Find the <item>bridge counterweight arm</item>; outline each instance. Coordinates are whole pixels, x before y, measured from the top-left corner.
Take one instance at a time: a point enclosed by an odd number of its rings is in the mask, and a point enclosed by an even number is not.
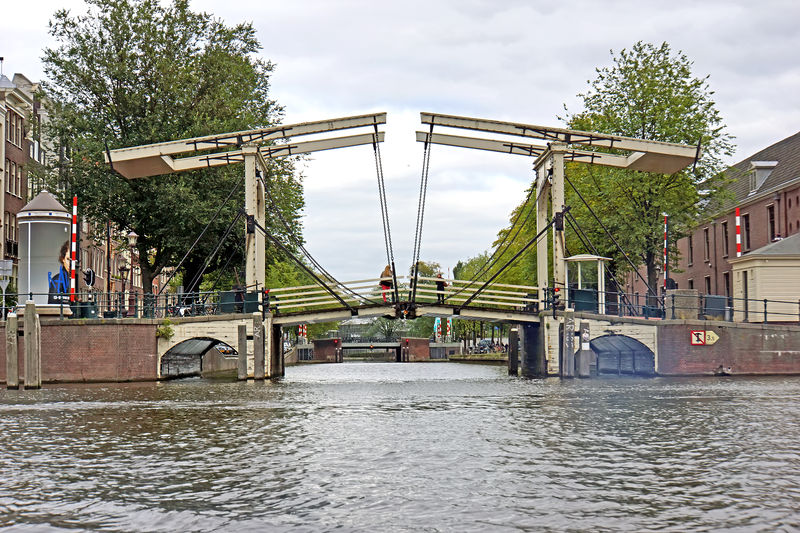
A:
[[[607,134],[534,125],[423,112],[420,119],[423,124],[485,132],[495,134],[518,136],[543,140],[549,143],[563,143],[568,147],[576,145],[595,146],[633,152],[622,159],[609,158],[590,161],[596,164],[608,164],[615,167],[651,172],[670,174],[680,171],[696,160],[700,156],[697,146],[648,140]],[[507,153],[521,153],[512,151],[453,144],[455,146],[503,151]],[[622,165],[622,160],[627,160],[626,165]],[[595,152],[585,152],[590,155]]]
[[[386,122],[386,113],[370,114],[289,125],[221,134],[113,150],[105,154],[106,163],[112,164],[115,170],[129,179],[164,174],[182,170],[189,170],[189,163],[173,165],[172,161],[193,160],[201,155],[180,159],[172,159],[175,155],[231,148],[240,148],[247,144],[273,148],[269,143],[275,140],[287,139],[303,135],[318,134],[334,131],[365,127],[375,127]],[[204,157],[225,158],[227,153],[228,160],[225,164],[237,162],[232,159],[237,149]],[[316,151],[347,146],[351,144],[343,144],[339,146],[321,147],[308,151]],[[289,143],[274,146],[287,147],[295,146],[301,143]],[[306,142],[323,143],[325,139]],[[282,148],[297,153],[289,148]],[[216,166],[207,164],[201,166]]]

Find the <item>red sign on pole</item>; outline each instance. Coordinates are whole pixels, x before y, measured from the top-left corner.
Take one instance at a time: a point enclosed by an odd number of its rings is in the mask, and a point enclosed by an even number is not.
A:
[[[706,334],[705,330],[690,330],[690,345],[706,345]]]

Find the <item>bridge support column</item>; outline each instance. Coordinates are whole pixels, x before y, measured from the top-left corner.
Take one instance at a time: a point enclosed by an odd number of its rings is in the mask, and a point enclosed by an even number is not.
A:
[[[265,210],[265,191],[263,182],[256,173],[256,168],[258,160],[258,147],[254,145],[245,145],[242,150],[244,156],[245,178],[245,210],[247,215],[254,216],[256,222],[264,228],[266,219]],[[249,290],[260,290],[264,288],[265,278],[265,236],[257,228],[254,233],[245,233],[246,277],[246,284]]]
[[[28,300],[25,307],[24,326],[25,366],[25,380],[24,385],[25,389],[37,389],[41,388],[41,330],[40,321],[33,301]]]
[[[518,327],[511,327],[509,332],[508,343],[508,374],[511,376],[517,376],[519,371],[519,344]]]
[[[7,389],[19,389],[19,384],[18,346],[18,319],[16,313],[9,313],[7,317],[6,326],[6,381]]]
[[[577,353],[576,368],[577,377],[582,378],[586,378],[591,377],[591,370],[592,354],[589,343],[590,339],[589,322],[581,322],[579,339],[580,345]]]
[[[237,378],[240,380],[246,380],[248,376],[248,364],[247,329],[246,325],[240,324],[237,329],[238,347],[237,374]]]
[[[564,311],[563,322],[560,327],[561,329],[559,357],[560,362],[559,367],[561,378],[571,378],[575,377],[575,326],[574,313],[570,310],[565,312]]]
[[[544,345],[544,337],[543,326],[539,323],[530,323],[521,325],[521,337],[520,342],[521,348],[522,376],[532,378],[542,378],[547,376],[547,372]]]
[[[264,380],[266,376],[265,361],[265,332],[261,312],[253,313],[253,341],[254,371],[254,380]]]
[[[283,347],[281,326],[273,324],[273,317],[270,312],[265,319],[265,329],[267,333],[267,340],[266,344],[267,354],[267,368],[268,370],[267,377],[270,378],[280,377],[284,375]]]

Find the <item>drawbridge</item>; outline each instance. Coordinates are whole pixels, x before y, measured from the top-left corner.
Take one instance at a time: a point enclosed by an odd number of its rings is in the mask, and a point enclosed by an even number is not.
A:
[[[246,280],[248,290],[262,294],[262,312],[273,327],[345,319],[354,316],[400,318],[434,316],[526,323],[537,322],[550,294],[566,286],[564,220],[569,211],[564,195],[565,163],[572,162],[649,172],[676,173],[698,159],[698,147],[600,133],[421,112],[421,121],[426,130],[415,133],[424,148],[410,277],[397,276],[380,148],[385,139],[386,112],[219,134],[107,151],[106,161],[118,174],[130,179],[243,163],[245,190],[244,205],[229,226],[244,225]],[[381,279],[363,279],[347,282],[337,281],[305,248],[300,237],[283,221],[295,247],[305,253],[305,259],[296,257],[287,245],[266,229],[267,203],[272,201],[265,177],[270,159],[370,144],[375,158],[386,258],[390,275]],[[535,183],[525,203],[534,205],[538,233],[525,243],[512,244],[522,226],[516,218],[512,224],[513,239],[505,240],[469,280],[424,277],[419,270],[431,149],[435,144],[496,152],[532,158]],[[280,249],[313,279],[313,284],[295,287],[266,287],[265,282],[265,248],[267,239]],[[535,246],[537,261],[537,280],[524,286],[499,283],[500,276],[530,248]],[[453,135],[452,130],[480,131],[481,137]],[[336,136],[341,130],[362,130],[354,135]]]

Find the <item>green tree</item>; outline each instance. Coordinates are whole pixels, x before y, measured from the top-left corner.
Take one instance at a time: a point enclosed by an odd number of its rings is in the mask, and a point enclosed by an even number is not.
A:
[[[722,193],[724,182],[719,176],[724,167],[721,158],[733,154],[732,137],[727,134],[708,82],[708,76],[696,77],[692,71],[692,62],[681,52],[674,53],[666,42],[660,45],[638,42],[629,50],[624,49],[617,54],[611,53],[613,65],[596,69],[597,78],[589,83],[589,91],[578,95],[583,99],[583,110],[566,116],[569,128],[701,146],[702,154],[695,166],[673,174],[657,174],[606,168],[577,163],[568,165],[567,176],[628,254],[636,266],[646,267],[648,284],[655,290],[658,270],[663,247],[663,213],[670,215],[672,242],[687,234],[706,207],[713,205]],[[568,184],[566,184],[567,202],[573,209],[572,213],[600,254],[614,258],[618,270],[626,269],[626,262]],[[587,250],[573,232],[567,243],[570,253]]]
[[[368,336],[373,337],[378,337],[387,339],[400,337],[406,329],[406,324],[401,320],[380,317],[373,321],[367,332]]]
[[[187,0],[174,0],[169,6],[158,0],[87,0],[88,14],[74,16],[67,10],[56,11],[49,28],[58,46],[44,50],[44,65],[48,80],[43,86],[52,110],[47,132],[62,156],[52,170],[50,187],[67,197],[78,194],[84,213],[100,224],[108,220],[123,234],[133,229],[139,236],[138,249],[145,291],[165,266],[177,264],[231,191],[237,189],[184,265],[184,280],[194,279],[242,203],[242,167],[229,167],[131,180],[114,175],[102,161],[105,150],[272,125],[280,120],[281,108],[268,96],[272,64],[254,55],[261,49],[251,23],[228,26],[210,15],[191,11]],[[292,161],[274,161],[266,179],[277,209],[269,211],[268,229],[288,241],[287,231],[276,217],[279,213],[298,233],[303,202],[301,179],[293,174]],[[211,269],[242,265],[243,225],[235,226]],[[277,252],[270,247],[267,260],[270,265],[278,260]]]

